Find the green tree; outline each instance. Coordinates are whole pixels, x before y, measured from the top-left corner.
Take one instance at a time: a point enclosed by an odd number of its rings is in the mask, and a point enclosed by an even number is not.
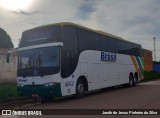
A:
[[[8,35],[6,31],[0,28],[0,48],[13,48],[14,46],[9,35]]]

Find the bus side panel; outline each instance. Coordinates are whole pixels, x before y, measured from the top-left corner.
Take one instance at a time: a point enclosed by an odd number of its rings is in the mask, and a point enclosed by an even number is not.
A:
[[[101,51],[97,51],[87,50],[80,53],[79,60],[77,67],[74,72],[71,76],[62,80],[63,92],[63,96],[68,95],[75,94],[76,92],[76,85],[77,81],[80,76],[85,76],[88,82],[88,91],[90,91],[103,88],[119,85],[129,83],[129,75],[132,71],[133,75],[137,71],[133,62],[133,61],[129,55],[115,54],[116,55],[116,59],[112,61],[107,61],[109,60],[103,61],[101,59]],[[113,54],[115,53],[105,52],[107,54]]]
[[[129,82],[129,76],[130,72],[135,73],[136,71],[136,70],[129,55],[115,54],[116,56],[116,60],[112,61],[102,61],[101,58],[101,51],[94,51],[88,50],[86,51],[85,51],[80,54],[79,63],[80,63],[84,65],[84,62],[86,65],[85,70],[87,70],[86,75],[88,80],[91,84],[89,88],[92,88],[89,90],[93,90],[108,87],[117,85],[124,84]],[[115,53],[106,52],[106,54],[113,54]],[[80,69],[83,70],[84,67]]]

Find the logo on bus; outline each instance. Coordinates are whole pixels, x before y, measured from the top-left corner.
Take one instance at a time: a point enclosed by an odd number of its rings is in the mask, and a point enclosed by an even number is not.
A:
[[[101,61],[108,62],[116,62],[116,54],[112,53],[105,52],[101,52]]]

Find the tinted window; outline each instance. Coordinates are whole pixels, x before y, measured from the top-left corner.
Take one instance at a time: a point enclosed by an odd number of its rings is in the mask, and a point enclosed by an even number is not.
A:
[[[96,34],[96,41],[95,39],[96,43],[97,50],[102,51],[102,50],[106,51],[110,51],[108,49],[110,48],[106,46],[108,43],[106,39],[105,41],[105,39],[102,35]]]
[[[26,50],[28,51],[24,51],[19,53],[18,64],[18,69],[29,69],[33,67],[34,65],[34,51],[30,50]]]
[[[78,50],[77,43],[77,38],[76,31],[75,27],[69,26],[64,26],[63,29],[63,33],[62,37],[63,41],[63,50],[64,50],[67,51],[65,50],[72,51],[77,51]]]
[[[78,63],[78,54],[77,33],[76,28],[72,26],[64,26],[63,29],[63,34],[62,36],[63,44],[61,60],[62,60],[61,69],[61,74],[62,78],[66,78],[70,76],[74,71],[75,70]]]
[[[47,48],[43,48],[35,49],[35,66],[38,67],[59,67],[59,53],[57,47],[51,47]]]
[[[89,50],[94,49],[94,42],[93,44],[94,39],[92,38],[94,38],[94,34],[92,32],[82,29],[78,28],[78,36],[79,46],[79,50],[80,52],[84,50]]]
[[[97,49],[103,51],[113,52],[117,52],[118,50],[119,45],[118,40],[114,39],[110,37],[98,34],[97,33],[96,38]]]
[[[48,47],[44,48],[41,48],[33,49],[25,51],[23,51],[19,52],[18,63],[18,76],[21,77],[39,76],[50,75],[58,73],[60,68],[59,65],[59,48],[57,47]]]
[[[97,50],[102,51],[106,51],[116,53],[125,54],[130,55],[141,56],[141,46],[138,45],[133,43],[128,42],[121,40],[106,36],[98,34],[96,34],[96,39],[95,41],[97,45],[95,46],[97,46]]]
[[[67,51],[63,51],[62,54],[62,58],[63,62],[62,60],[61,74],[62,78],[67,78],[68,77],[73,73],[77,66],[78,62],[78,54],[75,52]]]
[[[141,56],[141,47],[142,46],[138,45],[128,42],[121,41],[119,44],[119,49],[118,53],[130,55]]]
[[[45,27],[36,29],[32,29],[24,32],[22,35],[21,41],[20,43],[20,47],[22,47],[41,44],[47,43],[60,42],[61,31],[61,27],[59,26],[48,26],[50,27]]]
[[[64,51],[62,53],[62,61],[61,70],[61,74],[62,78],[65,78],[71,75],[72,74],[71,69],[72,71],[71,66],[71,57],[70,52]]]

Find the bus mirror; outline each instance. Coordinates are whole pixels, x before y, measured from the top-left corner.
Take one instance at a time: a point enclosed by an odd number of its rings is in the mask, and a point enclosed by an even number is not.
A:
[[[7,53],[6,58],[6,62],[9,63],[10,59],[10,53]]]

